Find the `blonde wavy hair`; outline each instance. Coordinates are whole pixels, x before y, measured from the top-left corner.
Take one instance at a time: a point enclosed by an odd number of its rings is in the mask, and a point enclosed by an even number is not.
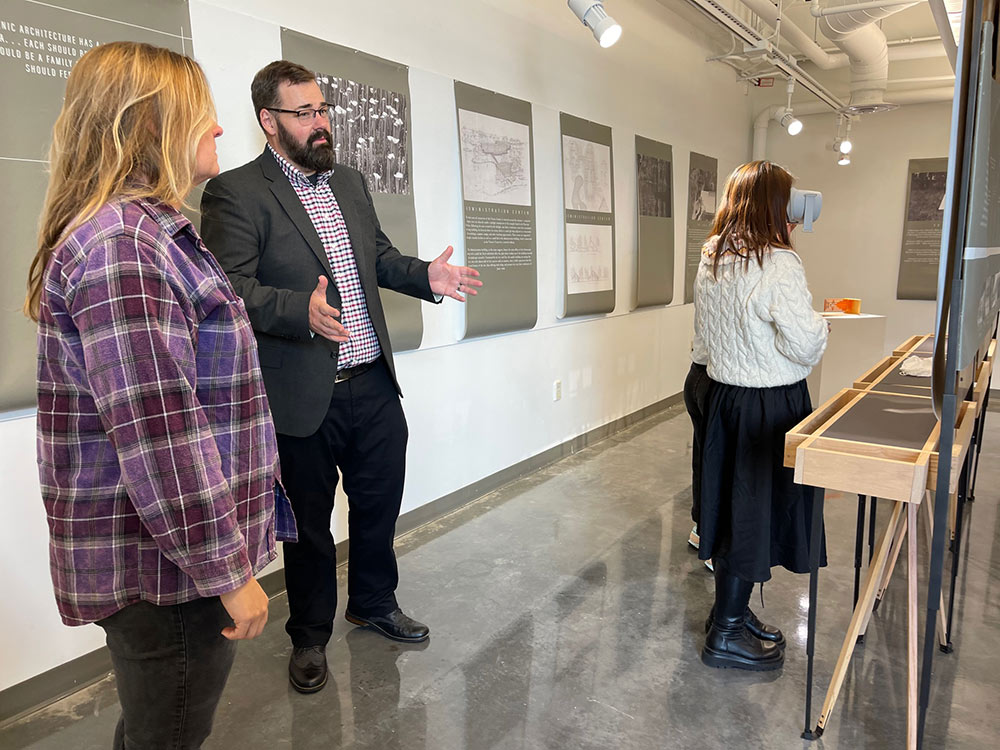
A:
[[[135,42],[113,42],[93,48],[76,63],[69,77],[63,106],[54,128],[49,154],[50,178],[41,216],[37,251],[29,270],[24,313],[37,322],[45,268],[61,237],[92,218],[108,201],[147,198],[180,207],[194,184],[198,143],[215,121],[215,110],[208,83],[200,66],[190,58],[167,49]]]

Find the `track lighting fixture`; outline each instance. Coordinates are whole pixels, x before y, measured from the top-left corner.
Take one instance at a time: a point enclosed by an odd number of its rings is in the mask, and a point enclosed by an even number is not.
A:
[[[837,165],[843,166],[850,165],[851,161],[851,156],[847,153],[841,153],[838,157]]]
[[[794,78],[789,77],[786,88],[787,94],[787,102],[785,107],[777,109],[774,115],[774,119],[784,128],[789,135],[794,136],[801,132],[803,128],[802,122],[794,116],[792,106],[792,98],[795,82]]]
[[[581,22],[592,30],[594,36],[602,48],[607,48],[615,44],[621,36],[622,28],[605,10],[603,4],[600,0],[567,0],[570,8]]]
[[[789,135],[794,136],[801,132],[803,128],[802,122],[795,117],[791,111],[786,111],[781,116],[779,122],[782,127],[785,128]]]
[[[838,153],[844,155],[850,154],[854,145],[850,139],[851,117],[842,116],[838,118],[838,125],[837,134],[833,146],[833,150]],[[846,121],[846,133],[842,133],[843,128]]]

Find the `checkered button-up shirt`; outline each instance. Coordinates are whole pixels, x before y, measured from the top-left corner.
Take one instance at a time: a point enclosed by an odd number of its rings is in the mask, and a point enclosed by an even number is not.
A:
[[[276,557],[275,516],[276,439],[260,374],[255,339],[243,304],[187,219],[169,206],[136,200],[105,204],[93,218],[67,235],[54,251],[44,276],[39,326],[37,445],[40,483],[50,531],[50,565],[59,612],[67,625],[98,621],[137,601],[167,606],[234,590]]]
[[[351,333],[350,338],[339,345],[338,370],[374,361],[382,352],[368,313],[365,294],[361,284],[348,230],[338,202],[329,185],[332,170],[318,174],[315,184],[298,169],[269,146],[268,147],[291,184],[308,215],[322,243],[334,275],[334,281],[341,298],[339,322]]]

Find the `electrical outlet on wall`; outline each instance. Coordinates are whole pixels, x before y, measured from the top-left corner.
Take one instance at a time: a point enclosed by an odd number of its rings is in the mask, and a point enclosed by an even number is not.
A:
[[[552,394],[553,401],[559,401],[562,396],[562,381],[558,379],[553,381]]]

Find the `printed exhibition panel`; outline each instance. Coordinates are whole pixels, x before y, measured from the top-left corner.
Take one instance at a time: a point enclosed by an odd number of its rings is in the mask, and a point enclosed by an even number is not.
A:
[[[914,159],[909,161],[907,197],[904,212],[902,244],[897,285],[897,300],[934,300],[937,296],[938,273],[948,166],[948,158]]]
[[[711,229],[717,205],[718,159],[691,151],[689,160],[686,244],[685,255],[685,290],[684,303],[694,302],[694,284],[701,256],[701,251]]]
[[[612,128],[560,112],[565,224],[565,315],[570,316],[611,312],[615,305],[615,266]]]
[[[281,29],[282,56],[317,72],[317,81],[330,108],[330,127],[334,142],[336,162],[357,169],[365,176],[382,230],[403,254],[417,256],[417,230],[412,187],[410,98],[407,66],[283,28]],[[420,345],[423,331],[420,300],[382,288],[380,292],[394,352],[415,349]]]
[[[0,242],[0,378],[0,412],[35,406],[36,326],[21,314],[28,268],[37,248],[38,221],[47,185],[47,160],[53,125],[61,108],[71,66],[88,50],[102,43],[124,40],[144,42],[191,54],[192,48],[188,3],[179,0],[47,0],[43,3],[26,0],[5,0],[0,18],[0,79],[5,103],[0,109],[0,223],[4,228]]]
[[[972,160],[972,166],[965,253],[963,263],[963,283],[959,345],[959,360],[956,369],[961,370],[973,361],[983,341],[992,333],[1000,306],[1000,211],[996,210],[1000,189],[1000,86],[992,75],[995,70],[994,23],[985,22],[983,28],[983,48],[981,54]]]
[[[673,296],[674,260],[675,253],[672,184],[672,146],[636,135],[635,139],[637,188],[637,262],[636,307],[671,304]]]
[[[465,263],[479,271],[489,294],[466,297],[466,338],[533,328],[537,319],[537,257],[532,117],[531,103],[455,81],[455,93],[461,162],[465,248]]]

